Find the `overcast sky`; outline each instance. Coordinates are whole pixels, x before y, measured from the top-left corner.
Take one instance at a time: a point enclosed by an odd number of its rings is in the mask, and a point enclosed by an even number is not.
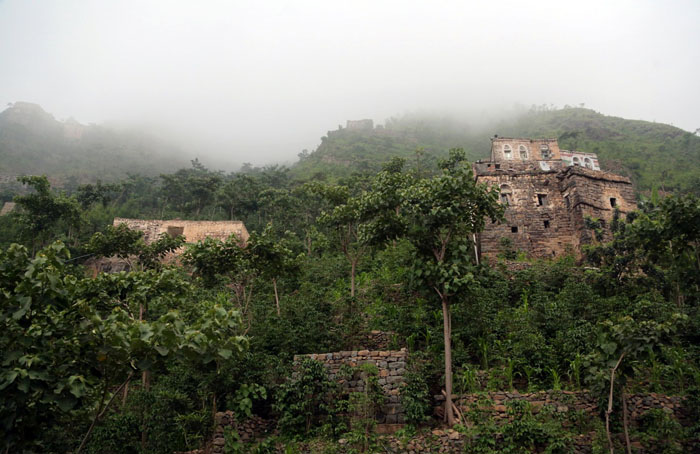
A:
[[[15,101],[36,102],[60,119],[72,116],[82,123],[115,121],[157,130],[198,149],[197,154],[224,153],[228,161],[261,163],[294,159],[302,148],[314,149],[324,133],[349,119],[372,118],[379,122],[393,115],[419,110],[475,112],[535,104],[582,104],[606,114],[668,123],[693,131],[700,126],[700,1],[492,1],[302,1],[55,0],[0,0],[0,107]]]

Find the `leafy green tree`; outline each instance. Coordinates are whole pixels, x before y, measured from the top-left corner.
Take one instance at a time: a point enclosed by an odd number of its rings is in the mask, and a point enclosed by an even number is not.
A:
[[[250,306],[256,279],[259,277],[260,271],[252,259],[251,254],[247,251],[244,243],[234,235],[223,241],[211,238],[189,245],[183,255],[183,262],[191,268],[195,276],[202,278],[206,285],[214,286],[224,284],[229,286],[233,289],[236,303],[243,316],[247,321],[249,330],[252,320],[252,313]]]
[[[247,244],[246,249],[251,258],[251,260],[260,271],[261,275],[266,278],[271,280],[273,285],[277,315],[281,315],[280,300],[278,290],[277,281],[281,277],[298,271],[299,265],[299,258],[295,256],[292,250],[285,245],[282,239],[276,238],[272,231],[272,226],[270,224],[260,233],[253,232],[250,237]]]
[[[450,310],[451,298],[455,295],[468,290],[474,279],[470,236],[482,230],[487,216],[493,223],[501,218],[503,210],[499,203],[497,191],[476,183],[470,167],[465,161],[464,151],[453,148],[448,159],[441,162],[442,174],[429,179],[419,180],[405,190],[402,209],[408,219],[406,237],[415,246],[415,274],[418,282],[438,295],[442,307],[443,321],[446,402],[445,411],[449,425],[454,425],[452,391],[451,314]]]
[[[127,261],[131,270],[142,269],[154,269],[160,267],[162,259],[184,245],[184,236],[173,237],[164,232],[156,240],[147,245],[143,238],[143,232],[131,229],[125,224],[115,226],[108,226],[101,232],[94,234],[86,246],[87,251],[99,257],[118,257]]]
[[[677,323],[685,317],[680,314],[674,314],[668,321],[660,322],[653,320],[636,320],[629,316],[618,317],[614,320],[606,320],[600,323],[598,327],[597,348],[583,360],[587,370],[587,380],[593,389],[600,394],[606,393],[608,402],[605,413],[606,431],[611,454],[614,450],[610,427],[610,419],[613,409],[614,390],[617,384],[622,396],[625,437],[629,451],[630,442],[628,432],[627,410],[625,388],[627,381],[634,375],[636,362],[645,360],[657,350],[666,341],[674,334],[677,328]]]
[[[70,254],[63,244],[55,243],[31,258],[26,248],[16,245],[0,253],[0,392],[0,435],[6,453],[35,448],[40,438],[36,435],[57,422],[58,417],[72,411],[76,414],[93,413],[92,422],[76,452],[80,452],[95,426],[101,421],[110,405],[136,372],[148,370],[156,364],[178,357],[184,357],[205,363],[220,358],[230,358],[245,347],[245,340],[240,334],[240,313],[214,305],[207,306],[198,318],[188,324],[173,308],[184,304],[182,286],[172,272],[121,273],[95,280],[75,275],[66,264]],[[136,319],[135,314],[143,299],[159,301],[164,297],[169,301],[148,321]]]
[[[14,200],[20,208],[18,212],[18,219],[34,248],[45,244],[61,224],[65,225],[69,238],[71,230],[78,227],[80,219],[80,209],[78,204],[74,199],[61,194],[54,193],[46,176],[24,176],[17,178],[20,182],[32,188],[34,192],[24,195],[16,196]]]
[[[331,210],[322,212],[319,218],[320,223],[333,229],[335,233],[340,249],[350,265],[350,298],[355,297],[355,283],[358,264],[367,251],[368,247],[367,243],[360,238],[360,225],[362,221],[362,215],[359,197],[350,197],[348,188],[344,186],[326,186],[321,189],[325,198],[335,205]]]

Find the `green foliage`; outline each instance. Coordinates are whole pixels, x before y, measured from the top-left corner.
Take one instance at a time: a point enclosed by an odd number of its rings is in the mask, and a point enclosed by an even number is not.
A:
[[[413,425],[418,425],[427,421],[431,410],[432,397],[430,393],[429,384],[428,365],[421,361],[413,360],[404,376],[404,386],[401,390],[401,403],[404,409],[406,422]]]
[[[65,262],[70,256],[62,243],[55,243],[31,258],[25,248],[15,245],[0,253],[0,268],[2,291],[0,295],[0,350],[2,357],[0,363],[0,415],[3,422],[0,432],[6,448],[28,448],[42,440],[27,435],[55,424],[62,415],[95,407],[97,421],[105,414],[116,386],[121,389],[138,370],[151,370],[168,359],[183,358],[203,363],[230,358],[245,348],[245,340],[239,333],[241,321],[238,313],[213,304],[200,308],[199,316],[186,323],[178,312],[164,307],[148,321],[134,318],[133,303],[128,286],[123,284],[115,286],[122,289],[123,305],[114,300],[102,301],[100,296],[105,288],[100,280],[95,281],[71,274]],[[146,273],[113,275],[112,282],[131,280],[136,292],[151,292],[158,301],[158,291],[168,291],[157,283],[163,275],[152,271]]]
[[[327,371],[322,363],[306,358],[298,365],[298,369],[294,373],[292,379],[279,386],[276,393],[274,409],[280,414],[279,425],[283,433],[294,435],[311,432],[313,426],[325,420],[333,413],[334,405],[333,398],[337,384],[329,379]]]

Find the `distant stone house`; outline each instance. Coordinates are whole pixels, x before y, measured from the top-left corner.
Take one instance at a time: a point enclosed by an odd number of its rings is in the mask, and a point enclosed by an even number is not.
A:
[[[531,257],[555,257],[570,253],[580,255],[582,245],[593,242],[593,232],[586,227],[586,218],[596,219],[601,226],[604,239],[610,238],[609,226],[616,209],[623,215],[636,209],[633,187],[628,178],[600,170],[596,154],[560,150],[556,139],[503,138],[492,138],[490,161],[478,161],[473,165],[476,180],[498,188],[500,195],[500,203],[506,206],[505,223],[488,223],[478,238],[479,253],[487,259],[493,259],[509,244],[514,250],[524,252]]]
[[[0,216],[8,215],[9,214],[15,210],[16,206],[15,202],[5,202],[1,209],[0,210]]]
[[[211,221],[169,220],[151,220],[120,218],[115,218],[112,226],[127,225],[130,229],[144,232],[144,241],[149,244],[157,240],[161,234],[167,234],[173,237],[183,236],[186,243],[195,243],[210,238],[225,240],[234,235],[244,245],[249,238],[249,234],[242,221]],[[128,261],[115,257],[87,261],[86,266],[96,272],[115,272],[128,269]],[[174,262],[185,249],[180,249],[165,257],[164,262]]]
[[[157,240],[159,235],[166,233],[174,237],[179,236],[184,236],[187,243],[194,243],[209,238],[224,240],[234,234],[238,239],[244,243],[248,240],[249,234],[245,226],[242,221],[199,221],[181,220],[177,219],[173,220],[150,220],[119,218],[115,218],[113,224],[115,227],[121,224],[126,224],[130,229],[137,230],[144,232],[144,239],[147,244]]]

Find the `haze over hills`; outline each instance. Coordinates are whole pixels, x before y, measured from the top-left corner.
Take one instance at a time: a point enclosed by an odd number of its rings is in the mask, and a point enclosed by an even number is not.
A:
[[[189,164],[188,159],[183,151],[152,136],[141,132],[112,129],[104,126],[84,125],[72,119],[60,122],[36,104],[24,102],[16,102],[0,114],[0,175],[9,176],[28,174],[46,174],[56,181],[61,181],[72,177],[81,182],[98,180],[109,181],[123,178],[128,173],[151,175],[171,171]]]
[[[402,156],[415,166],[429,165],[453,147],[464,148],[470,160],[487,159],[490,148],[489,138],[496,134],[502,137],[558,138],[563,149],[597,153],[604,168],[629,176],[640,190],[649,190],[655,184],[665,191],[685,191],[700,192],[700,137],[676,127],[664,124],[607,116],[589,109],[566,107],[562,109],[534,108],[475,128],[469,122],[447,117],[424,115],[408,115],[388,120],[386,124],[368,129],[341,129],[329,132],[315,152],[300,154],[301,161],[293,169],[295,173],[309,175],[315,172],[327,172],[338,175],[348,175],[353,172],[376,170],[392,156]]]
[[[331,178],[346,176],[356,172],[371,172],[380,169],[382,163],[394,156],[405,157],[411,166],[429,169],[451,148],[464,148],[470,160],[488,158],[489,140],[494,134],[507,137],[558,137],[561,148],[597,153],[604,168],[629,176],[641,191],[649,190],[655,185],[664,191],[700,192],[700,136],[669,125],[607,116],[589,109],[568,107],[560,109],[534,108],[504,115],[500,119],[487,121],[440,114],[408,114],[386,120],[384,124],[356,123],[328,132],[315,150],[299,153],[299,159],[291,168],[292,174],[301,179],[324,175]],[[118,130],[103,126],[81,124],[74,120],[59,121],[36,104],[17,102],[0,114],[0,175],[8,181],[21,174],[46,174],[59,185],[68,180],[81,182],[118,180],[129,174],[156,175],[189,166],[189,160],[195,157],[175,145],[142,132]],[[236,156],[240,163],[246,161],[246,156]],[[297,151],[289,150],[290,157]]]

